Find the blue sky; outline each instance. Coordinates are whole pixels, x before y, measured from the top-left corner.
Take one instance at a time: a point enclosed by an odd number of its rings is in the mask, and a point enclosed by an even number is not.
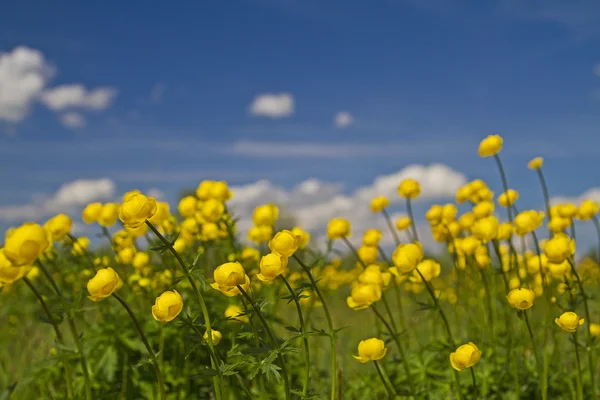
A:
[[[524,168],[528,159],[543,154],[552,190],[556,195],[576,196],[598,185],[600,170],[596,166],[600,126],[600,4],[594,1],[498,1],[386,0],[372,1],[286,0],[206,1],[175,5],[171,2],[59,2],[23,0],[0,6],[0,52],[7,55],[20,45],[42,53],[48,72],[41,94],[63,85],[82,84],[88,91],[108,87],[113,95],[102,105],[73,104],[57,109],[31,95],[26,105],[27,112],[15,120],[0,119],[0,206],[27,204],[52,195],[63,183],[81,179],[111,178],[118,194],[132,188],[161,190],[171,201],[182,187],[195,187],[202,178],[225,179],[233,185],[244,185],[263,179],[287,189],[311,177],[342,184],[344,194],[372,183],[377,176],[391,174],[411,164],[442,163],[471,179],[481,177],[496,186],[499,182],[492,161],[479,159],[475,153],[480,138],[497,131],[505,137],[504,157],[512,186],[522,190],[524,207],[540,206],[536,177]],[[251,114],[251,104],[258,95],[286,93],[293,98],[293,112],[277,118]],[[335,115],[343,111],[351,114],[353,122],[344,128],[334,126]],[[68,113],[77,114],[81,127],[60,120]]]

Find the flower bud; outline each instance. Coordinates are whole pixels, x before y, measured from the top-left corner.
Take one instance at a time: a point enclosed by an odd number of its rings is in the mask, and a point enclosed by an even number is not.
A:
[[[358,356],[352,356],[361,363],[365,363],[369,361],[374,361],[382,359],[386,355],[387,351],[384,341],[376,338],[373,338],[361,341],[358,346]]]

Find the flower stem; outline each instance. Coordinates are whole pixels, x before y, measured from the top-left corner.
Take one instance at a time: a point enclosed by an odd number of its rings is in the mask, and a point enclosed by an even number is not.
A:
[[[530,338],[532,342],[533,349],[536,362],[538,369],[538,374],[541,367],[542,369],[542,364],[540,360],[538,349],[529,320],[527,310],[523,310],[524,319],[527,327]],[[541,394],[543,399],[546,400],[547,398],[544,382],[543,381],[540,388]]]
[[[592,220],[596,230],[598,241],[598,247],[597,252],[598,250],[597,257],[597,262],[600,263],[600,222],[596,216],[593,216]]]
[[[394,389],[391,385],[387,380],[385,376],[385,374],[378,362],[378,361],[374,360],[374,364],[379,375],[388,393],[388,395],[390,399],[394,399],[396,397],[396,393]]]
[[[578,375],[577,376],[577,396],[578,400],[583,400],[582,372],[579,352],[576,333],[573,333],[573,338],[575,349],[577,368]]]
[[[503,165],[498,155],[496,154],[493,156],[496,162],[501,178],[505,194],[508,190],[508,187],[506,175],[504,170]],[[509,222],[513,223],[512,222],[513,220],[512,211],[512,207],[508,206],[510,207],[506,207],[507,209],[508,216]]]
[[[337,336],[333,325],[333,321],[327,304],[308,266],[297,256],[293,254],[293,257],[307,274],[312,285],[323,306],[323,309],[327,320],[331,345],[331,373],[332,377],[331,400],[336,400],[337,382]]]
[[[394,239],[394,240],[397,247],[401,242],[400,240],[397,232],[385,207],[382,211],[382,213],[389,229]]]
[[[364,261],[360,258],[358,253],[356,249],[348,239],[344,236],[342,236],[342,239],[347,246],[351,251],[356,258],[359,263],[365,268],[367,267],[367,266]]]
[[[406,198],[406,206],[408,215],[411,221],[411,224],[413,232],[412,238],[414,242],[419,240],[416,225],[413,214],[411,200],[410,198]]]
[[[42,296],[32,283],[26,276],[22,278],[26,284],[32,291],[38,300],[48,319],[54,329],[57,341],[61,346],[64,346],[64,342],[62,334],[59,327]],[[65,372],[65,379],[67,391],[67,399],[73,399],[73,393],[72,376],[71,367],[67,357],[63,356],[62,360]]]
[[[245,312],[248,316],[249,323],[256,341],[257,348],[261,348],[260,338],[252,317],[254,315],[250,315],[245,301],[243,297],[241,299]],[[259,386],[262,399],[266,399],[267,393],[265,389],[264,380],[264,375],[260,373],[259,378]]]
[[[473,366],[472,368],[471,366],[470,371],[472,379],[473,391],[473,396],[474,400],[477,400],[478,396],[478,391],[476,377]]]
[[[286,397],[287,400],[291,400],[291,392],[288,373],[287,366],[280,347],[278,342],[275,336],[259,308],[245,290],[240,286],[242,285],[237,285],[237,287],[240,292],[246,299],[250,304],[259,318],[270,340],[273,347],[277,352],[277,356],[279,360],[281,365],[284,382]]]
[[[135,326],[149,354],[152,364],[154,368],[157,379],[161,397],[161,400],[166,400],[166,394],[164,384],[163,376],[161,372],[159,363],[153,350],[145,334],[133,312],[125,300],[115,293],[111,294],[125,309],[134,323]]]
[[[295,303],[296,307],[301,328],[304,346],[305,354],[305,378],[302,391],[302,396],[306,397],[308,391],[308,387],[310,379],[310,357],[308,340],[307,331],[302,313],[302,311],[298,297],[293,289],[289,283],[283,275],[279,275],[284,284],[287,288]]]

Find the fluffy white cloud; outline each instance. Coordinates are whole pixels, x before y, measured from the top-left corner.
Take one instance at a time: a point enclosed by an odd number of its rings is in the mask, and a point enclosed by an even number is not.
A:
[[[41,96],[41,101],[52,110],[59,111],[69,108],[82,108],[94,110],[103,110],[110,106],[117,93],[116,89],[105,87],[90,90],[79,84],[71,84],[67,85],[63,85],[50,89],[44,91]]]
[[[421,182],[422,194],[417,201],[432,201],[453,197],[458,187],[466,183],[466,176],[442,164],[433,164],[428,166],[418,165],[411,165],[393,174],[376,177],[371,185],[360,187],[350,194],[345,194],[342,190],[342,185],[323,182],[316,179],[309,179],[288,190],[277,186],[266,180],[242,186],[232,187],[233,197],[230,203],[232,208],[241,219],[240,230],[243,231],[251,226],[252,211],[257,205],[269,202],[277,204],[289,212],[301,226],[317,235],[322,235],[329,220],[334,217],[346,217],[352,221],[354,232],[361,233],[369,227],[377,227],[381,229],[387,229],[383,220],[373,215],[369,207],[370,200],[377,195],[387,195],[393,203],[401,203],[401,198],[397,195],[396,188],[403,179],[412,178]]]
[[[69,128],[75,129],[79,129],[85,127],[86,123],[86,119],[82,114],[74,112],[68,112],[61,115],[60,120],[63,125]]]
[[[292,95],[288,93],[272,94],[274,93],[268,93],[266,94],[262,94],[255,97],[250,106],[250,114],[257,116],[264,116],[272,118],[280,118],[287,117],[293,114],[295,105],[294,99]]]
[[[353,117],[350,113],[343,111],[337,113],[334,119],[334,123],[336,127],[341,128],[342,128],[346,127],[350,125],[354,122],[354,118]]]
[[[55,213],[62,212],[69,214],[80,208],[89,202],[107,200],[113,198],[115,193],[115,184],[111,179],[103,178],[105,179],[88,180],[82,179],[63,184],[54,194],[41,200],[35,201],[30,204],[15,206],[4,206],[0,207],[0,220],[12,221],[27,220],[37,220]]]
[[[29,112],[31,106],[35,101],[45,86],[52,73],[52,68],[45,60],[42,52],[25,47],[17,47],[12,52],[6,53],[0,53],[0,120],[5,120],[11,122],[18,122],[24,119]]]
[[[550,199],[551,204],[568,203],[573,203],[578,205],[584,200],[592,200],[600,203],[600,187],[595,187],[587,190],[579,196],[555,196]]]

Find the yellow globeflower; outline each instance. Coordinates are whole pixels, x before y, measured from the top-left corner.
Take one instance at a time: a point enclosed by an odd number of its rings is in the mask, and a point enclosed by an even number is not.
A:
[[[272,203],[268,203],[256,207],[253,212],[253,222],[256,226],[267,225],[271,226],[274,225],[279,216],[279,209],[276,205]]]
[[[215,346],[219,344],[223,337],[221,333],[220,332],[213,329],[211,330],[212,342],[213,346]],[[208,341],[208,331],[205,331],[204,335],[203,336],[204,340]]]
[[[51,245],[51,236],[49,232],[39,225],[32,222],[27,222],[16,228],[7,231],[5,237],[4,252],[7,259],[15,266],[32,265],[37,258]]]
[[[411,219],[407,216],[401,216],[396,220],[395,225],[397,230],[399,231],[403,231],[407,229],[411,226]]]
[[[378,253],[378,248],[375,246],[362,246],[357,249],[358,259],[363,263],[368,265],[373,263],[377,261]]]
[[[459,251],[466,255],[471,255],[475,254],[476,250],[481,246],[481,241],[477,238],[473,236],[467,236],[457,241]]]
[[[572,312],[565,312],[559,317],[555,319],[555,322],[559,327],[568,332],[575,332],[579,326],[583,325],[584,319],[579,317],[576,313]]]
[[[170,213],[170,208],[169,203],[165,202],[157,202],[157,207],[156,212],[153,216],[148,219],[153,225],[158,226],[160,225],[169,217]]]
[[[523,236],[534,231],[542,225],[544,217],[544,213],[539,211],[531,210],[526,210],[520,212],[515,218],[514,223],[516,228],[516,232],[519,236]]]
[[[476,218],[480,218],[478,219],[484,218],[490,215],[494,212],[495,206],[493,202],[489,201],[482,201],[474,206],[472,211]]]
[[[238,262],[229,262],[224,264],[223,264],[216,268],[213,275],[214,277],[215,283],[211,284],[212,287],[229,297],[237,296],[241,293],[237,287],[238,285],[242,287],[244,291],[249,291],[250,282],[249,278],[245,273],[243,266]]]
[[[182,218],[186,218],[193,217],[196,212],[198,200],[193,196],[184,196],[179,202],[178,207],[178,211]]]
[[[122,249],[117,252],[116,257],[117,262],[121,263],[122,264],[131,264],[136,253],[136,251],[135,247],[127,247]]]
[[[417,243],[400,244],[394,251],[392,255],[392,260],[399,274],[406,274],[412,271],[423,258],[424,255],[422,247],[420,243],[416,242]]]
[[[500,152],[502,148],[503,144],[503,140],[500,135],[494,134],[496,135],[490,135],[483,139],[479,144],[478,153],[480,157],[488,157],[493,156]]]
[[[156,299],[155,303],[152,307],[152,315],[157,321],[170,322],[179,315],[183,308],[183,300],[181,295],[175,290],[171,291],[167,291],[163,293]]]
[[[239,306],[234,304],[228,306],[224,313],[225,317],[228,318],[232,319],[240,322],[247,323],[250,321],[249,320],[248,316],[244,314],[244,310]]]
[[[535,294],[532,290],[524,288],[519,288],[510,291],[507,296],[507,300],[510,306],[517,309],[522,310],[530,309],[533,305],[535,300]]]
[[[358,276],[358,282],[361,284],[369,284],[379,286],[383,289],[386,286],[384,276],[379,265],[375,264],[367,266],[363,272]]]
[[[376,229],[369,229],[364,233],[363,238],[363,245],[368,246],[378,246],[379,242],[380,241],[382,237],[382,233],[380,230]]]
[[[497,217],[490,215],[490,216],[482,218],[476,221],[472,227],[471,231],[473,235],[478,239],[485,243],[491,240],[495,239],[498,233],[499,223]]]
[[[217,201],[223,202],[227,201],[231,199],[233,195],[225,181],[215,181],[209,188],[209,196],[214,199],[219,200]]]
[[[359,283],[352,288],[350,296],[347,299],[347,304],[350,308],[355,310],[359,310],[367,308],[372,304],[377,301],[381,299],[382,292],[380,286],[371,284],[361,284]]]
[[[271,251],[282,255],[286,257],[289,257],[293,255],[300,245],[301,237],[294,234],[288,230],[284,230],[277,233],[269,242],[268,246]]]
[[[571,219],[572,218],[577,214],[578,209],[577,205],[576,207],[573,203],[565,203],[558,206],[558,213],[560,217],[565,218]]]
[[[72,221],[70,217],[62,213],[55,216],[50,219],[45,223],[44,228],[48,230],[51,233],[53,241],[58,241],[63,239],[70,231],[72,227]]]
[[[88,238],[84,236],[77,238],[72,247],[72,253],[76,255],[84,255],[87,251],[89,247],[90,242],[89,238]]]
[[[431,225],[436,225],[440,223],[443,215],[443,208],[441,205],[437,204],[433,204],[426,213],[425,216]]]
[[[349,221],[343,218],[334,218],[329,221],[327,229],[327,235],[329,239],[334,240],[339,239],[343,237],[347,237],[350,235],[351,225]]]
[[[6,285],[11,284],[25,276],[33,269],[32,265],[25,265],[20,267],[13,265],[10,261],[6,256],[3,248],[0,248],[0,288]]]
[[[467,201],[472,196],[473,192],[473,190],[471,186],[467,184],[460,187],[459,188],[456,193],[456,202],[460,204],[461,204]]]
[[[306,232],[302,228],[297,226],[297,227],[292,228],[291,231],[294,235],[300,237],[300,242],[298,248],[301,249],[305,249],[308,244],[310,240],[310,233]]]
[[[114,225],[119,216],[119,211],[120,205],[117,203],[107,203],[102,206],[97,222],[100,226],[107,227]]]
[[[202,239],[206,241],[215,240],[219,238],[221,232],[217,224],[213,223],[204,223],[201,228],[201,233]]]
[[[132,260],[132,265],[137,269],[142,269],[149,265],[150,259],[150,255],[146,252],[137,252],[134,256]]]
[[[598,213],[600,206],[596,201],[585,199],[580,205],[577,212],[577,218],[580,220],[590,220]]]
[[[415,179],[407,178],[402,181],[398,187],[398,192],[400,196],[405,198],[412,199],[417,198],[420,194],[421,190],[420,185]]]
[[[545,242],[543,247],[544,253],[548,258],[551,263],[559,264],[568,259],[574,254],[576,249],[575,242],[569,237],[565,234],[556,234],[550,239]]]
[[[215,181],[209,180],[203,180],[198,186],[196,192],[196,196],[199,200],[203,201],[207,200],[211,197],[212,187],[215,183]]]
[[[387,197],[383,196],[377,196],[371,200],[370,207],[372,212],[374,213],[378,213],[385,209],[389,204],[389,200]]]
[[[200,208],[200,212],[205,221],[215,223],[221,219],[225,211],[225,206],[223,202],[217,199],[211,198],[202,203]]]
[[[500,195],[497,200],[498,200],[498,204],[503,207],[509,207],[513,205],[519,197],[519,193],[515,190],[512,189],[508,189],[508,190]]]
[[[458,222],[463,230],[469,231],[472,227],[476,220],[475,214],[472,214],[474,213],[470,211],[465,213],[459,217]]]
[[[532,170],[540,170],[543,165],[544,159],[541,157],[536,157],[531,160],[530,160],[528,164],[528,168]]]
[[[413,270],[410,280],[415,283],[419,283],[422,282],[421,274],[426,281],[430,281],[438,277],[441,272],[441,268],[440,264],[435,261],[431,259],[425,259],[418,264],[415,270]]]
[[[120,289],[122,286],[122,282],[116,271],[109,267],[107,268],[98,270],[93,278],[88,281],[87,288],[90,294],[89,299],[96,302],[108,297],[116,290]]]
[[[288,259],[286,256],[276,253],[269,253],[261,258],[260,263],[260,272],[256,277],[262,281],[271,281],[275,279],[286,271],[288,263]]]
[[[82,213],[82,218],[85,223],[89,224],[97,222],[103,207],[101,203],[97,202],[88,204],[83,210]]]
[[[126,227],[131,228],[137,228],[144,224],[147,219],[152,217],[156,213],[157,207],[157,203],[153,197],[147,197],[140,193],[132,193],[125,198],[120,208],[119,217]]]
[[[376,338],[372,338],[365,340],[361,341],[358,346],[358,356],[352,355],[355,359],[362,363],[366,363],[369,361],[374,361],[382,359],[386,355],[387,351],[384,341]]]
[[[513,233],[513,225],[509,222],[505,222],[507,223],[503,223],[498,226],[497,239],[503,241],[510,239]]]
[[[251,227],[249,231],[247,236],[248,240],[258,244],[262,243],[267,242],[271,239],[273,234],[273,230],[272,226],[268,225],[262,225],[256,226]]]
[[[600,324],[591,323],[589,328],[590,330],[591,335],[596,337],[600,337]]]
[[[456,351],[450,354],[450,360],[452,367],[458,371],[462,371],[467,368],[471,367],[478,363],[481,357],[481,352],[473,342],[468,342],[470,343],[459,346]]]

